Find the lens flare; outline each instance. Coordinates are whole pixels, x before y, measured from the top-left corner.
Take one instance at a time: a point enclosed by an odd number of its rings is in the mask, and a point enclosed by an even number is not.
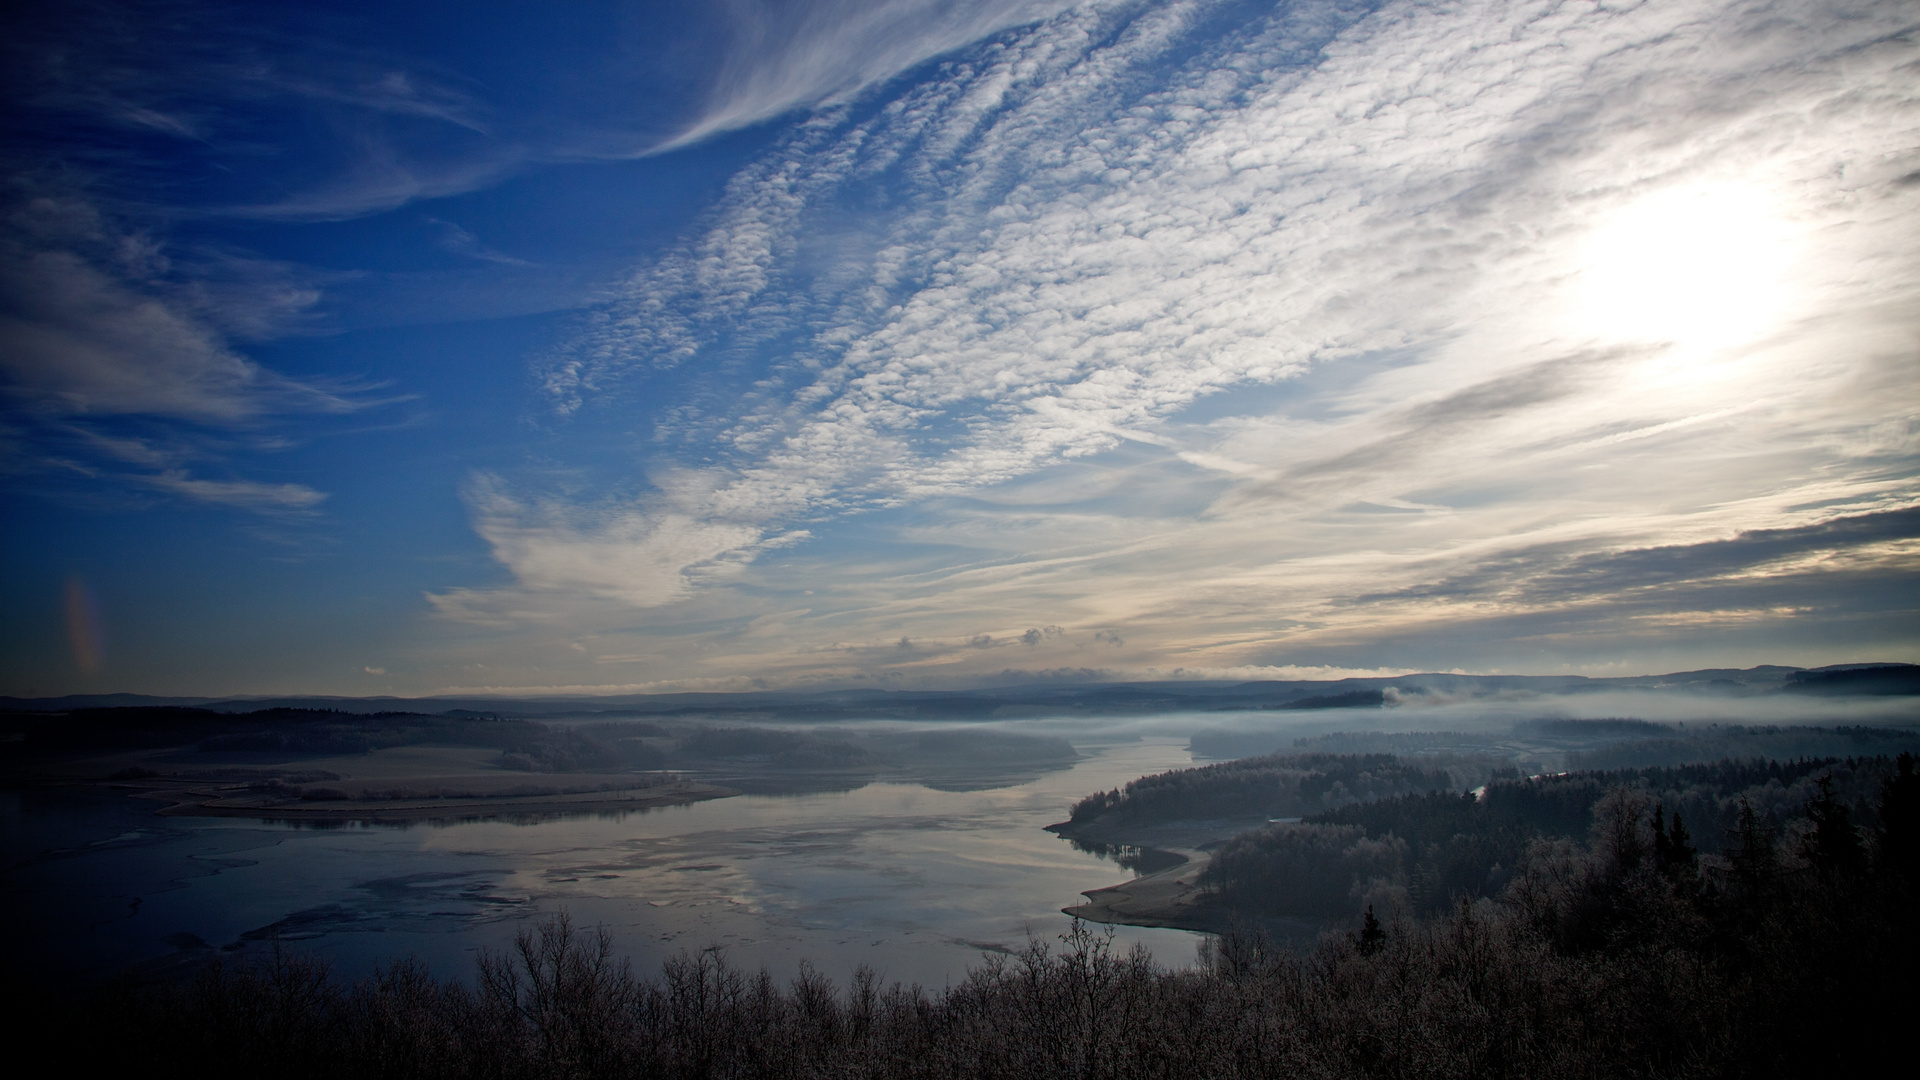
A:
[[[97,598],[94,591],[78,576],[68,579],[65,589],[64,606],[70,647],[75,665],[83,673],[91,674],[99,669],[105,659],[105,642]]]

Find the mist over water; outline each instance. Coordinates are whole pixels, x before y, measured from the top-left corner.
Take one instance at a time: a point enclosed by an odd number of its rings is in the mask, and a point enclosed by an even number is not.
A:
[[[1910,696],[1819,698],[1788,694],[1723,693],[1656,689],[1609,689],[1576,693],[1511,692],[1389,697],[1385,707],[1298,710],[1256,710],[1188,711],[1121,716],[1044,718],[1020,722],[1018,731],[1067,737],[1079,745],[1088,740],[1188,740],[1199,734],[1203,740],[1193,748],[1195,762],[1312,747],[1312,740],[1339,733],[1453,732],[1486,737],[1504,736],[1536,721],[1626,718],[1676,726],[1686,733],[1708,726],[1920,726],[1920,700]],[[1208,735],[1226,735],[1230,753],[1209,752]]]

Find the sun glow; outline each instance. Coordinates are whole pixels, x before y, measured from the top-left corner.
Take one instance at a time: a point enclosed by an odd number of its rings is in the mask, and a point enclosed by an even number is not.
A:
[[[1578,320],[1581,336],[1616,342],[1668,344],[1681,351],[1697,355],[1758,339],[1786,318],[1791,300],[1788,277],[1797,246],[1795,231],[1765,194],[1751,187],[1699,186],[1660,192],[1632,203],[1611,216],[1589,238],[1579,253]]]

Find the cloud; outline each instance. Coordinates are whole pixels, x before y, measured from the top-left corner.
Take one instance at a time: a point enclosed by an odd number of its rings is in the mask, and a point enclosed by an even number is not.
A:
[[[512,498],[497,477],[478,476],[467,490],[476,528],[491,547],[494,557],[513,571],[524,592],[504,601],[509,606],[539,603],[541,593],[612,599],[637,608],[661,607],[687,597],[697,585],[727,580],[758,552],[804,539],[804,532],[767,539],[760,527],[726,522],[688,508],[699,492],[681,491],[642,507],[615,508],[594,512],[551,503],[529,505]],[[432,597],[442,614],[472,621],[491,621],[503,602],[471,590]]]
[[[795,109],[843,98],[938,56],[1006,28],[1044,19],[1067,7],[1072,0],[815,0],[805,3],[785,3],[774,0],[729,0],[720,5],[729,41],[708,100],[699,117],[660,149],[673,149],[728,130],[764,121]]]
[[[287,97],[338,103],[377,113],[426,119],[475,131],[485,130],[484,107],[452,80],[374,49],[342,46],[323,17],[285,12],[279,20],[233,20],[231,11],[213,4],[171,4],[160,18],[142,5],[83,1],[51,10],[22,12],[12,36],[11,59],[33,78],[21,81],[24,103],[40,110],[200,139],[234,119],[216,105],[218,101]],[[155,64],[155,52],[166,53],[166,64]],[[299,48],[288,47],[296,33]]]
[[[1545,545],[1511,551],[1441,580],[1384,593],[1362,594],[1350,602],[1360,604],[1429,599],[1458,602],[1497,595],[1527,608],[1645,597],[1667,607],[1683,601],[1686,588],[1773,588],[1781,578],[1838,571],[1885,573],[1916,562],[1911,550],[1920,539],[1920,507],[1909,506],[1873,513],[1841,516],[1794,527],[1745,530],[1727,539],[1596,552],[1575,544]]]
[[[502,253],[488,246],[471,232],[454,223],[431,217],[426,223],[437,232],[440,246],[453,253],[481,261],[520,267],[534,265],[528,261]]]
[[[203,211],[275,219],[335,220],[391,208],[413,199],[473,190],[514,171],[529,155],[524,143],[491,138],[490,112],[463,78],[371,43],[351,44],[354,28],[325,12],[288,7],[238,20],[221,4],[180,3],[162,10],[141,4],[85,2],[29,11],[11,22],[5,57],[15,72],[15,150],[36,151],[91,179],[125,180],[195,155],[218,176],[191,200]],[[136,180],[121,194],[143,203],[152,197]],[[274,144],[276,154],[259,154],[261,143]]]
[[[374,147],[351,168],[294,195],[265,202],[238,203],[221,209],[225,216],[280,221],[345,221],[393,210],[414,202],[450,197],[488,188],[510,177],[523,163],[516,154],[446,163],[402,161],[384,147]]]
[[[754,573],[755,543],[804,522],[818,554],[800,563],[817,593],[789,641],[970,641],[1050,620],[1134,665],[1236,667],[1311,641],[1354,644],[1387,624],[1340,598],[1374,596],[1407,624],[1526,611],[1516,583],[1560,567],[1568,593],[1607,588],[1598,569],[1615,552],[1677,548],[1911,503],[1916,391],[1900,379],[1920,311],[1912,118],[1910,16],[1894,3],[1818,6],[1703,0],[1676,4],[1291,5],[1270,13],[1222,4],[1079,7],[959,52],[917,84],[807,117],[733,182],[701,233],[644,265],[542,372],[564,429],[587,434],[649,417],[651,455],[678,463],[701,498],[662,504],[606,490],[592,530],[570,524],[570,492],[515,525],[507,566],[615,566],[632,557],[636,599],[670,595],[715,619],[752,609],[745,587],[781,594],[797,568]],[[1594,289],[1634,278],[1636,253],[1738,278],[1698,229],[1674,252],[1644,223],[1716,195],[1775,244],[1783,299],[1760,310],[1702,291],[1697,307],[1741,326],[1594,321]],[[1472,614],[1400,594],[1456,572],[1503,581]],[[621,572],[538,570],[550,588],[619,597]],[[730,571],[709,579],[685,570],[714,557]],[[1626,221],[1644,245],[1604,244]]]
[[[1355,483],[1383,476],[1401,485],[1420,459],[1431,457],[1449,443],[1458,443],[1464,434],[1575,396],[1588,384],[1605,380],[1618,365],[1619,355],[1586,353],[1543,360],[1397,411],[1383,410],[1377,421],[1385,429],[1365,443],[1323,458],[1283,468],[1279,475],[1236,491],[1233,500],[1269,499],[1300,500],[1313,488],[1337,490],[1342,496],[1352,495]],[[1378,506],[1391,506],[1400,501],[1388,497],[1374,503]]]
[[[229,338],[282,335],[318,297],[318,290],[291,278],[285,266],[224,256],[188,261],[174,256],[151,234],[111,220],[81,194],[16,177],[0,225],[0,371],[17,406],[42,414],[89,415],[140,414],[229,423],[272,412],[314,411],[344,412],[356,407],[344,395],[278,376],[235,352]]]
[[[7,310],[0,318],[0,355],[8,392],[20,406],[38,412],[82,416],[139,414],[228,423],[279,411],[346,411],[352,407],[344,397],[273,374],[236,353],[213,326],[165,298],[133,289],[70,251],[38,251],[0,267],[0,289]]]
[[[258,510],[303,510],[315,507],[327,498],[325,494],[303,485],[290,483],[270,484],[248,481],[212,481],[192,478],[183,471],[173,470],[155,476],[141,478],[154,487],[195,501]]]
[[[319,290],[287,266],[218,252],[182,251],[101,212],[94,200],[17,176],[0,215],[0,406],[20,442],[17,468],[77,472],[97,480],[170,492],[196,501],[258,509],[312,508],[325,497],[304,486],[192,479],[188,464],[223,460],[233,433],[255,433],[279,418],[299,414],[342,414],[371,404],[360,388],[289,379],[244,356],[238,343],[297,331]]]
[[[17,78],[15,133],[21,145],[49,147],[67,163],[97,176],[122,174],[156,142],[173,141],[160,155],[201,154],[226,176],[199,201],[201,212],[279,221],[337,221],[492,187],[517,174],[554,164],[658,154],[801,108],[830,107],[941,53],[1063,9],[1070,0],[735,0],[682,13],[579,12],[552,22],[593,30],[571,35],[561,53],[539,32],[494,51],[467,49],[462,59],[485,66],[479,78],[407,52],[403,34],[370,35],[367,24],[326,11],[292,6],[238,20],[221,4],[181,3],[158,9],[108,0],[28,12],[10,22],[5,55]],[[515,33],[509,26],[484,24],[475,39],[490,45],[489,35]],[[637,48],[630,26],[647,25],[649,41]]]

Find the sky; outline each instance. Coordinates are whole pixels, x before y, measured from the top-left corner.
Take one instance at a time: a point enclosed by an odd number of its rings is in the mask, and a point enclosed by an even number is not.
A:
[[[1711,667],[1920,659],[1920,11],[1901,0],[1584,2],[889,0],[221,5],[66,2],[8,7],[0,127],[0,694],[516,694],[997,685],[1033,680],[1329,678],[1422,670],[1617,675]]]

